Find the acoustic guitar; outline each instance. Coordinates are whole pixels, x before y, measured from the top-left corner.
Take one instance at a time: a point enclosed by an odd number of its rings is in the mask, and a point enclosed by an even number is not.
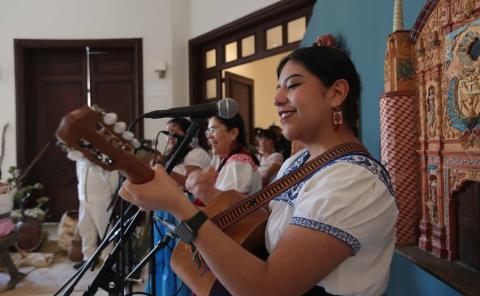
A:
[[[117,170],[134,183],[139,184],[151,181],[155,175],[152,169],[133,155],[135,142],[132,135],[120,128],[121,124],[114,122],[112,115],[97,107],[84,106],[67,114],[62,120],[57,130],[56,135],[64,149],[79,157],[83,156],[93,163],[108,171]],[[234,191],[228,191],[221,194],[203,209],[210,219],[214,223],[236,242],[252,253],[260,257],[265,257],[266,253],[264,246],[264,232],[269,213],[261,207],[247,215],[248,210],[256,204],[247,201],[244,196]],[[191,246],[179,241],[173,252],[171,259],[171,268],[197,296],[211,295],[213,290],[224,290],[206,264],[199,265]]]

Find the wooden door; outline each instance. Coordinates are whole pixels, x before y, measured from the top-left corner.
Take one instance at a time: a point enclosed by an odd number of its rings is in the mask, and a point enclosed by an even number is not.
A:
[[[116,112],[121,120],[129,123],[143,112],[142,95],[142,52],[141,39],[113,39],[111,40],[15,40],[16,89],[17,93],[17,163],[20,168],[26,168],[46,143],[50,141],[50,147],[29,174],[30,182],[42,182],[45,187],[44,195],[50,197],[50,221],[58,221],[64,211],[78,209],[77,181],[74,163],[66,158],[66,154],[55,146],[56,140],[54,134],[62,117],[67,113],[87,103],[88,85],[87,80],[90,76],[91,103],[100,105],[110,112]],[[101,51],[107,54],[95,56],[87,63],[87,47],[96,52]],[[142,137],[143,124],[139,123],[135,130],[138,137]]]
[[[480,189],[480,183],[476,182],[466,182],[461,190],[455,194],[459,204],[458,209],[458,231],[459,261],[475,269],[480,271]]]
[[[253,143],[254,113],[253,103],[254,101],[254,80],[246,77],[242,76],[229,72],[225,72],[225,97],[227,97],[235,99],[238,105],[238,111],[244,120],[247,140],[251,143]]]
[[[141,112],[137,103],[136,99],[139,88],[137,77],[138,66],[134,54],[134,48],[130,47],[119,47],[115,48],[109,47],[90,47],[89,53],[90,69],[91,96],[92,104],[96,104],[102,107],[108,112],[113,112],[117,113],[119,120],[129,123],[133,121]],[[140,125],[137,125],[134,131],[136,135],[140,135]]]
[[[50,220],[58,221],[60,217],[65,211],[78,208],[78,202],[76,186],[77,181],[74,162],[67,159],[64,152],[56,146],[55,132],[61,119],[66,113],[86,104],[86,61],[85,49],[78,48],[60,50],[44,49],[31,50],[26,59],[26,93],[28,99],[26,105],[25,132],[27,136],[26,147],[26,162],[32,161],[46,143],[50,143],[50,146],[32,169],[27,180],[31,182],[41,182],[45,189],[41,194],[50,197],[49,208]]]

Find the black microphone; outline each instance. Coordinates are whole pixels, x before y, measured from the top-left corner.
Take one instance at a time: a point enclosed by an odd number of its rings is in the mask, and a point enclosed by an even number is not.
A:
[[[144,114],[143,117],[153,119],[157,118],[172,117],[190,117],[194,118],[199,117],[205,117],[218,116],[227,119],[234,117],[237,113],[237,104],[235,100],[230,98],[224,98],[219,101],[207,103],[198,104],[190,106],[172,108],[164,110],[158,110],[149,112]]]
[[[169,131],[163,130],[159,132],[170,137],[171,137],[178,139],[183,139],[184,137],[184,136],[174,133],[170,133]]]

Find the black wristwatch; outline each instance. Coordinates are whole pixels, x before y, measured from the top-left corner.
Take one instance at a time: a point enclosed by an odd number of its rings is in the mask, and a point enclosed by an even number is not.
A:
[[[199,211],[191,218],[187,220],[183,220],[182,222],[175,227],[174,234],[180,238],[183,242],[187,244],[191,244],[195,239],[197,237],[198,231],[201,226],[204,222],[208,220],[207,216],[203,211]]]

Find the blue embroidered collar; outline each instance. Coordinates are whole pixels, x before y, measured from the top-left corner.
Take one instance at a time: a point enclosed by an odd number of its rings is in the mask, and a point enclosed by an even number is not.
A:
[[[376,160],[369,155],[353,152],[353,153],[345,155],[339,158],[335,159],[318,169],[318,171],[312,174],[307,178],[301,182],[293,186],[288,190],[278,196],[273,200],[287,202],[290,206],[294,206],[298,194],[305,183],[314,175],[318,172],[338,162],[348,162],[352,164],[361,166],[367,169],[374,174],[382,181],[393,196],[395,195],[388,173],[384,167]],[[282,177],[294,170],[295,170],[302,166],[310,157],[310,154],[306,149],[286,168],[282,174]]]

